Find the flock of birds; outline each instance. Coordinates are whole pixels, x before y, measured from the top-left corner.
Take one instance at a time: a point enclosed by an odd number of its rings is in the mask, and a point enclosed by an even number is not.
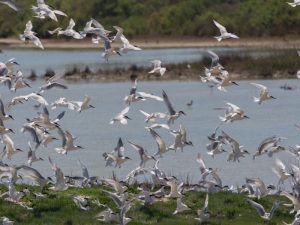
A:
[[[199,153],[197,159],[201,175],[201,179],[198,184],[188,186],[181,182],[174,176],[167,176],[165,172],[159,169],[159,158],[178,150],[182,151],[193,144],[188,138],[187,131],[184,125],[180,124],[178,130],[173,129],[179,116],[186,115],[183,110],[176,110],[166,92],[162,90],[162,97],[149,93],[137,90],[137,80],[135,80],[128,96],[124,97],[125,108],[110,120],[110,124],[120,123],[126,125],[131,118],[127,115],[133,105],[141,101],[151,100],[164,102],[168,112],[150,112],[140,111],[145,117],[145,123],[151,124],[145,127],[150,133],[157,145],[157,151],[153,156],[139,143],[128,141],[129,145],[139,154],[140,160],[139,166],[131,171],[123,181],[94,176],[90,176],[87,167],[79,160],[83,175],[79,177],[66,176],[58,165],[49,156],[48,160],[56,178],[45,177],[37,170],[32,167],[33,163],[44,160],[37,156],[37,151],[40,146],[46,147],[50,142],[58,140],[52,132],[56,131],[62,142],[61,146],[54,148],[58,154],[69,154],[73,151],[83,149],[80,145],[75,144],[77,141],[70,131],[64,129],[59,122],[64,118],[65,110],[53,119],[48,109],[64,108],[80,112],[93,108],[90,97],[86,95],[82,101],[72,101],[62,97],[50,104],[42,94],[53,89],[67,89],[69,87],[58,82],[61,76],[55,74],[35,92],[13,98],[5,105],[0,98],[0,133],[4,149],[0,157],[0,181],[7,187],[8,191],[0,194],[0,198],[10,201],[32,211],[31,203],[21,201],[25,195],[32,194],[39,198],[48,197],[43,191],[30,193],[28,189],[17,191],[14,184],[25,177],[40,186],[42,191],[46,188],[56,191],[65,191],[69,186],[88,187],[96,185],[103,185],[111,187],[112,191],[102,190],[104,194],[113,200],[119,210],[115,212],[107,206],[87,196],[81,195],[76,195],[72,197],[75,204],[82,210],[89,210],[91,204],[107,208],[96,215],[97,220],[104,222],[116,221],[121,225],[129,223],[132,219],[126,216],[132,205],[138,201],[142,204],[149,204],[166,199],[176,199],[177,206],[173,213],[174,215],[190,209],[182,200],[184,193],[191,191],[203,191],[207,193],[203,206],[198,210],[195,219],[200,223],[208,221],[211,215],[208,209],[209,199],[209,193],[225,191],[248,193],[250,206],[257,210],[258,214],[262,219],[270,220],[282,203],[276,200],[270,212],[266,212],[264,207],[250,198],[260,198],[270,195],[283,195],[293,203],[285,205],[292,207],[291,213],[295,213],[295,219],[289,224],[294,225],[300,225],[300,167],[294,164],[286,165],[279,159],[275,159],[276,165],[272,171],[279,177],[278,186],[272,185],[268,186],[259,178],[246,178],[246,184],[239,188],[230,187],[223,185],[217,169],[208,167]],[[106,60],[115,53],[120,55],[132,50],[142,50],[139,47],[132,45],[124,35],[122,27],[114,26],[116,34],[112,36],[98,21],[91,19],[80,33],[74,30],[75,22],[70,18],[69,26],[65,29],[59,27],[48,33],[69,36],[75,39],[81,39],[92,35],[92,42],[98,44],[102,41],[104,48],[103,56]],[[244,110],[232,103],[226,101],[225,106],[214,109],[224,111],[224,115],[220,116],[220,124],[212,134],[208,136],[207,154],[213,156],[227,153],[223,145],[228,145],[232,148],[227,157],[227,161],[238,162],[250,153],[232,137],[224,131],[219,132],[221,127],[227,123],[249,118]],[[27,165],[10,165],[4,162],[23,150],[17,148],[10,135],[15,131],[5,126],[4,121],[14,119],[7,111],[19,104],[25,104],[29,101],[35,102],[38,109],[42,108],[37,117],[27,120],[22,127],[21,132],[30,134],[32,140],[28,142]],[[212,51],[206,51],[212,60],[209,68],[205,68],[204,75],[200,77],[202,82],[208,83],[219,90],[226,92],[228,87],[232,85],[238,85],[230,76],[228,71],[220,64],[219,56]],[[6,84],[11,92],[15,92],[19,89],[30,87],[21,71],[14,72],[14,66],[19,64],[13,59],[0,63],[0,83]],[[262,141],[253,157],[255,159],[265,154],[271,156],[282,151],[292,154],[295,158],[300,159],[300,146],[285,148],[281,143],[284,137],[271,136],[266,138]],[[123,140],[119,137],[116,148],[111,152],[102,153],[107,166],[119,168],[131,159],[126,155]],[[57,22],[57,16],[67,16],[63,11],[53,9],[42,0],[37,0],[37,6],[31,6],[36,18],[43,19],[48,17]],[[24,33],[20,35],[20,39],[25,42],[32,41],[38,48],[45,49],[34,31],[32,21],[27,21]],[[257,83],[250,83],[259,90],[258,96],[254,97],[254,102],[260,105],[265,104],[266,100],[277,99],[269,93],[267,86]],[[140,192],[136,195],[128,194],[128,187],[139,179],[140,175],[149,175],[151,179],[150,186],[142,182],[138,188]],[[213,21],[220,32],[220,36],[214,37],[219,41],[229,38],[239,38],[236,34],[227,32],[226,28],[217,21]],[[148,73],[156,73],[162,76],[167,71],[160,60],[153,60],[153,69]],[[166,128],[174,138],[174,143],[168,146],[157,130]],[[0,2],[5,4],[17,11],[21,9],[11,0],[0,0]],[[292,193],[285,191],[283,185],[288,179],[292,185]],[[111,44],[120,40],[123,45],[120,49],[113,48]],[[14,224],[9,218],[2,216],[2,224]],[[290,5],[294,7],[300,4],[300,0],[294,0]],[[155,162],[154,167],[146,167],[149,160]],[[157,119],[165,120],[165,123],[156,123]],[[192,101],[187,104],[189,108],[193,105]]]

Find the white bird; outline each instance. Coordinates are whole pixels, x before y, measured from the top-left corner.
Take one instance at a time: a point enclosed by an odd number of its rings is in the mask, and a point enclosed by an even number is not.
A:
[[[31,87],[24,79],[24,77],[21,71],[17,71],[16,77],[14,81],[14,83],[11,89],[13,91],[17,91],[15,90],[20,89],[26,87]]]
[[[263,140],[259,145],[256,152],[253,156],[253,160],[254,159],[257,157],[267,153],[270,154],[271,151],[273,155],[273,152],[277,152],[279,150],[284,150],[285,148],[279,145],[278,145],[281,140],[285,138],[275,136],[271,136]]]
[[[249,118],[241,108],[236,105],[235,105],[231,103],[227,102],[226,105],[226,107],[220,108],[216,108],[214,109],[221,110],[219,109],[223,110],[226,109],[224,117],[219,117],[222,122],[232,122],[236,120],[241,120],[247,118]]]
[[[69,22],[69,24],[65,30],[62,30],[62,28],[57,28],[52,32],[50,32],[48,33],[53,34],[57,32],[58,35],[63,35],[71,37],[75,39],[80,39],[84,38],[79,34],[81,33],[79,33],[73,29],[76,24],[75,23],[73,19],[71,18]]]
[[[43,93],[45,90],[49,90],[53,88],[63,89],[67,89],[69,88],[65,85],[63,85],[59,83],[51,81],[48,80],[47,83],[40,87],[40,89],[39,93]]]
[[[8,217],[3,216],[1,217],[0,218],[1,224],[6,225],[14,225],[15,222],[9,219]]]
[[[165,142],[158,133],[153,130],[154,129],[149,128],[150,133],[155,140],[157,144],[158,147],[158,151],[154,154],[154,156],[159,155],[162,157],[163,154],[165,153],[169,150],[166,145]]]
[[[19,11],[20,9],[20,7],[16,4],[14,0],[0,0],[0,3],[5,4],[11,8],[16,11]]]
[[[280,207],[280,202],[274,202],[272,208],[269,213],[265,211],[264,207],[260,204],[252,200],[248,199],[247,201],[249,202],[252,207],[256,209],[258,213],[261,218],[267,220],[271,220],[273,216],[273,215],[278,208]]]
[[[111,118],[110,124],[114,124],[115,122],[119,122],[124,125],[128,124],[127,123],[128,118],[130,120],[132,119],[130,118],[126,115],[129,111],[130,107],[128,106],[125,108],[118,114],[112,119]]]
[[[155,122],[155,119],[158,118],[165,118],[168,116],[164,113],[158,112],[150,113],[150,114],[142,110],[138,110],[146,117],[145,121],[146,123],[151,122]]]
[[[256,103],[260,104],[264,101],[271,99],[276,99],[276,98],[269,94],[267,87],[263,85],[256,83],[249,83],[251,84],[258,88],[260,90],[260,94],[259,97],[254,97],[254,102],[258,102]]]
[[[48,157],[49,161],[51,165],[52,170],[55,172],[56,182],[53,187],[51,187],[49,188],[55,191],[65,191],[68,187],[66,183],[66,181],[64,175],[62,171],[57,165],[53,163],[50,157]]]
[[[287,167],[285,165],[280,159],[276,158],[275,161],[277,167],[273,167],[272,170],[279,178],[278,185],[283,184],[285,180],[286,180],[291,177],[292,177],[292,173],[290,173],[287,171]]]
[[[56,109],[58,107],[65,107],[71,110],[76,110],[78,109],[77,104],[73,104],[71,101],[66,100],[66,98],[65,97],[61,97],[52,103],[51,104],[52,108],[50,109]]]
[[[170,129],[169,125],[161,123],[153,123],[155,124],[151,124],[151,125],[144,128],[148,129],[154,129],[152,130],[162,128],[169,130],[170,130]]]
[[[141,161],[139,165],[141,166],[139,167],[144,167],[147,161],[153,159],[155,162],[156,160],[154,156],[152,156],[148,155],[146,150],[141,146],[137,144],[131,143],[133,142],[128,141],[131,146],[137,151],[138,151],[140,158]]]
[[[43,49],[44,49],[44,48],[40,40],[36,35],[38,33],[33,32],[32,30],[33,26],[31,21],[30,20],[26,23],[26,27],[23,34],[20,35],[20,39],[24,42],[28,41],[29,40],[33,41],[34,45],[35,45],[40,48]]]
[[[209,201],[208,194],[207,192],[205,202],[203,207],[202,208],[202,209],[197,210],[197,213],[198,217],[194,218],[196,220],[201,223],[206,221],[209,220],[210,216],[210,214],[208,210],[208,205]]]
[[[75,139],[69,131],[65,131],[65,132],[59,127],[57,127],[58,133],[61,136],[62,140],[62,147],[56,148],[54,149],[60,154],[66,154],[71,151],[82,149],[84,148],[78,145],[74,145],[74,141]]]
[[[12,140],[7,134],[4,134],[2,138],[3,144],[5,145],[4,152],[5,156],[9,159],[11,159],[11,156],[18,152],[24,152],[21,149],[17,148],[15,148],[14,142]]]
[[[163,63],[159,60],[152,60],[151,63],[152,63],[154,68],[150,71],[148,73],[152,74],[153,73],[159,73],[162,77],[166,71],[166,68],[165,67],[161,67],[161,63]]]
[[[122,34],[120,37],[121,42],[123,43],[123,47],[119,49],[121,50],[120,51],[121,53],[125,53],[125,54],[129,51],[138,51],[142,50],[142,49],[136,46],[132,45],[126,37]]]
[[[36,15],[34,16],[41,19],[45,19],[46,17],[47,16],[53,20],[57,22],[58,21],[56,15],[56,14],[59,15],[67,17],[67,16],[64,12],[57,10],[52,9],[46,4],[45,4],[44,0],[37,0],[37,6],[32,6],[32,8],[31,8]]]
[[[123,185],[118,181],[111,179],[103,179],[104,182],[113,188],[116,192],[116,194],[120,195],[123,194],[126,190],[127,192],[128,187]]]
[[[288,2],[286,3],[293,7],[299,6],[300,4],[300,0],[294,0],[294,2]]]
[[[228,33],[225,27],[219,23],[214,20],[213,21],[215,25],[216,25],[220,32],[220,36],[217,36],[215,37],[219,42],[223,39],[233,38],[237,39],[240,38],[236,35],[232,33]]]
[[[184,115],[186,114],[182,111],[180,111],[176,112],[169,99],[165,91],[164,90],[162,91],[163,99],[166,105],[169,112],[168,119],[168,125],[172,124],[170,123],[174,124],[174,121],[178,118],[179,118],[180,115]]]
[[[83,100],[84,101],[70,101],[70,103],[76,106],[78,112],[82,112],[84,110],[91,108],[95,108],[94,106],[89,104],[91,100],[91,97],[87,95],[86,94]]]
[[[173,216],[174,215],[181,212],[188,210],[190,210],[190,209],[187,205],[182,202],[182,197],[178,197],[180,198],[177,198],[176,203],[177,206],[175,211],[173,212]]]

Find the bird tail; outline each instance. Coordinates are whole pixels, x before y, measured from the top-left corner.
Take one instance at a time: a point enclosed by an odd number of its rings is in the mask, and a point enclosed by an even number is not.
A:
[[[219,43],[222,39],[222,37],[218,36],[216,36],[213,38],[217,39],[217,40]]]

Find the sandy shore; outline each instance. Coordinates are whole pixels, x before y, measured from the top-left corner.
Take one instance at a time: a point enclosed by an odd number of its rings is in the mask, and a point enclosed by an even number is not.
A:
[[[142,48],[169,48],[192,47],[238,47],[261,48],[269,48],[284,49],[288,48],[293,49],[300,49],[300,37],[279,37],[257,38],[242,38],[234,40],[225,40],[221,42],[217,42],[214,38],[181,37],[164,37],[140,37],[130,38],[130,40],[133,44]],[[83,40],[69,40],[47,39],[41,40],[45,48],[52,49],[56,48],[65,49],[98,49],[99,45],[92,44],[90,40],[87,38]],[[11,38],[7,38],[5,39],[0,39],[0,48],[31,48],[35,47],[32,43],[26,44],[22,43],[19,39]]]

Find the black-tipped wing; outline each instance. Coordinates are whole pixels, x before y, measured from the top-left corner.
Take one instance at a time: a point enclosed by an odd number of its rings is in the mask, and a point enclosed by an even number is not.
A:
[[[162,93],[163,95],[163,99],[167,107],[170,114],[171,115],[177,114],[176,113],[176,112],[173,107],[165,91],[163,89]]]

